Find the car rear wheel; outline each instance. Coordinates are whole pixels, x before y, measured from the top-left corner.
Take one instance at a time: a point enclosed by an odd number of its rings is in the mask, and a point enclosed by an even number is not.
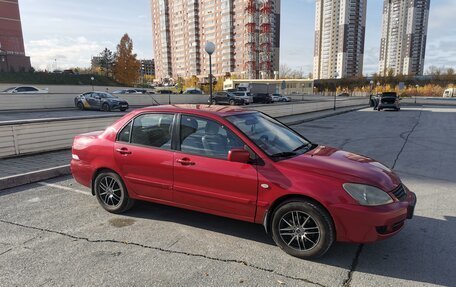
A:
[[[117,214],[122,213],[130,209],[134,204],[136,200],[129,198],[127,190],[124,184],[119,175],[115,173],[111,172],[102,172],[96,177],[94,185],[95,190],[95,194],[100,205],[106,210],[112,213],[116,213]]]
[[[273,239],[277,245],[287,253],[293,256],[304,259],[311,259],[320,257],[328,251],[335,239],[335,234],[331,218],[323,208],[311,202],[305,201],[293,201],[286,202],[279,207],[274,213],[271,226]]]
[[[106,104],[106,103],[102,105],[102,110],[106,112],[110,112],[111,110],[111,109],[109,105],[110,104]]]
[[[216,100],[212,100],[211,104],[213,105],[217,105],[217,101]]]
[[[77,104],[77,108],[80,110],[84,110],[84,106],[82,102],[78,102]]]
[[[235,105],[235,101],[234,100],[230,100],[229,103],[231,105]]]

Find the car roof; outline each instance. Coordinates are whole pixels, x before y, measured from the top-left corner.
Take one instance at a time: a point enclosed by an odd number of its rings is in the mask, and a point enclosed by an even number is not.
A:
[[[165,112],[186,113],[190,113],[198,115],[216,115],[222,117],[238,114],[254,113],[255,111],[244,109],[239,107],[216,105],[194,104],[176,104],[174,105],[162,105],[142,108],[134,111],[138,113],[147,112]]]

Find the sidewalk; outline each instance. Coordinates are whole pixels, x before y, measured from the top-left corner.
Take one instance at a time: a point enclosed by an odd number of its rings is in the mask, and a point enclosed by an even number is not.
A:
[[[30,183],[37,182],[64,175],[70,174],[69,164],[71,160],[71,150],[63,150],[61,151],[49,152],[40,154],[25,156],[4,159],[0,159],[0,191],[6,189]],[[336,109],[336,111],[328,110],[278,118],[282,122],[288,125],[294,125],[323,118],[357,110],[367,107],[367,105],[362,106],[350,107]]]

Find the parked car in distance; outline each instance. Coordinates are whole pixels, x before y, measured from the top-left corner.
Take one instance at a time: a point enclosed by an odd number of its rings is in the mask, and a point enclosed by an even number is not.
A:
[[[119,89],[121,90],[116,90],[111,93],[115,95],[118,94],[142,94],[142,92],[137,90],[138,89]]]
[[[187,94],[203,94],[203,93],[200,89],[196,88],[189,88],[187,89],[182,93]]]
[[[400,109],[400,100],[396,92],[386,92],[379,94],[377,98],[377,105],[376,107],[378,111],[380,111],[384,109],[393,109],[397,111],[401,110]]]
[[[449,98],[456,97],[456,88],[449,88],[445,90],[443,96],[445,98]]]
[[[273,94],[274,97],[278,97],[278,102],[289,102],[291,101],[290,97],[285,96],[280,94]]]
[[[163,90],[158,90],[157,93],[160,94],[173,94],[173,91],[165,89],[161,89]]]
[[[273,102],[279,102],[281,99],[280,95],[278,94],[271,94],[271,98]]]
[[[1,93],[11,94],[12,93],[31,94],[39,94],[48,93],[48,89],[39,89],[33,86],[15,86],[17,87],[12,87],[2,91]]]
[[[243,99],[245,104],[247,105],[251,103],[253,103],[253,97],[250,92],[242,91],[234,91],[233,94]]]
[[[84,93],[74,98],[74,102],[76,107],[81,110],[87,110],[85,109],[96,110],[100,110],[108,112],[113,110],[117,110],[124,111],[128,109],[129,105],[127,101],[123,99],[117,97],[109,93],[103,92],[93,91],[95,92],[90,92]]]
[[[306,259],[319,257],[326,253],[334,241],[358,243],[368,243],[388,238],[398,233],[404,226],[406,219],[412,219],[417,197],[402,182],[394,171],[370,158],[312,142],[280,122],[260,112],[233,107],[207,105],[166,105],[139,109],[126,115],[104,131],[83,134],[75,137],[72,149],[71,171],[76,181],[92,189],[92,193],[104,209],[113,213],[122,213],[131,208],[137,200],[144,200],[255,223],[262,224],[278,246],[291,255]]]
[[[345,93],[338,94],[337,97],[349,97],[350,95],[348,93],[344,92]]]
[[[209,103],[213,105],[221,104],[238,105],[243,105],[245,104],[245,100],[243,98],[232,93],[221,91],[222,92],[217,92],[213,94],[212,99],[212,103],[209,97],[208,102]]]
[[[273,102],[271,94],[261,93],[256,93],[258,94],[253,94],[253,103],[264,103],[268,104]]]

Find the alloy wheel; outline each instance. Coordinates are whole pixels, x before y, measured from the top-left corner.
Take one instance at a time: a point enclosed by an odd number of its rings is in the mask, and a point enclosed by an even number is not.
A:
[[[122,203],[124,195],[120,184],[114,177],[110,176],[106,176],[100,180],[98,187],[98,191],[99,197],[103,203],[110,207],[117,207]]]
[[[281,217],[279,224],[279,234],[284,243],[289,247],[295,250],[301,251],[305,251],[309,250],[313,248],[319,243],[321,236],[320,228],[315,220],[308,214],[304,212],[300,211],[290,211]]]

